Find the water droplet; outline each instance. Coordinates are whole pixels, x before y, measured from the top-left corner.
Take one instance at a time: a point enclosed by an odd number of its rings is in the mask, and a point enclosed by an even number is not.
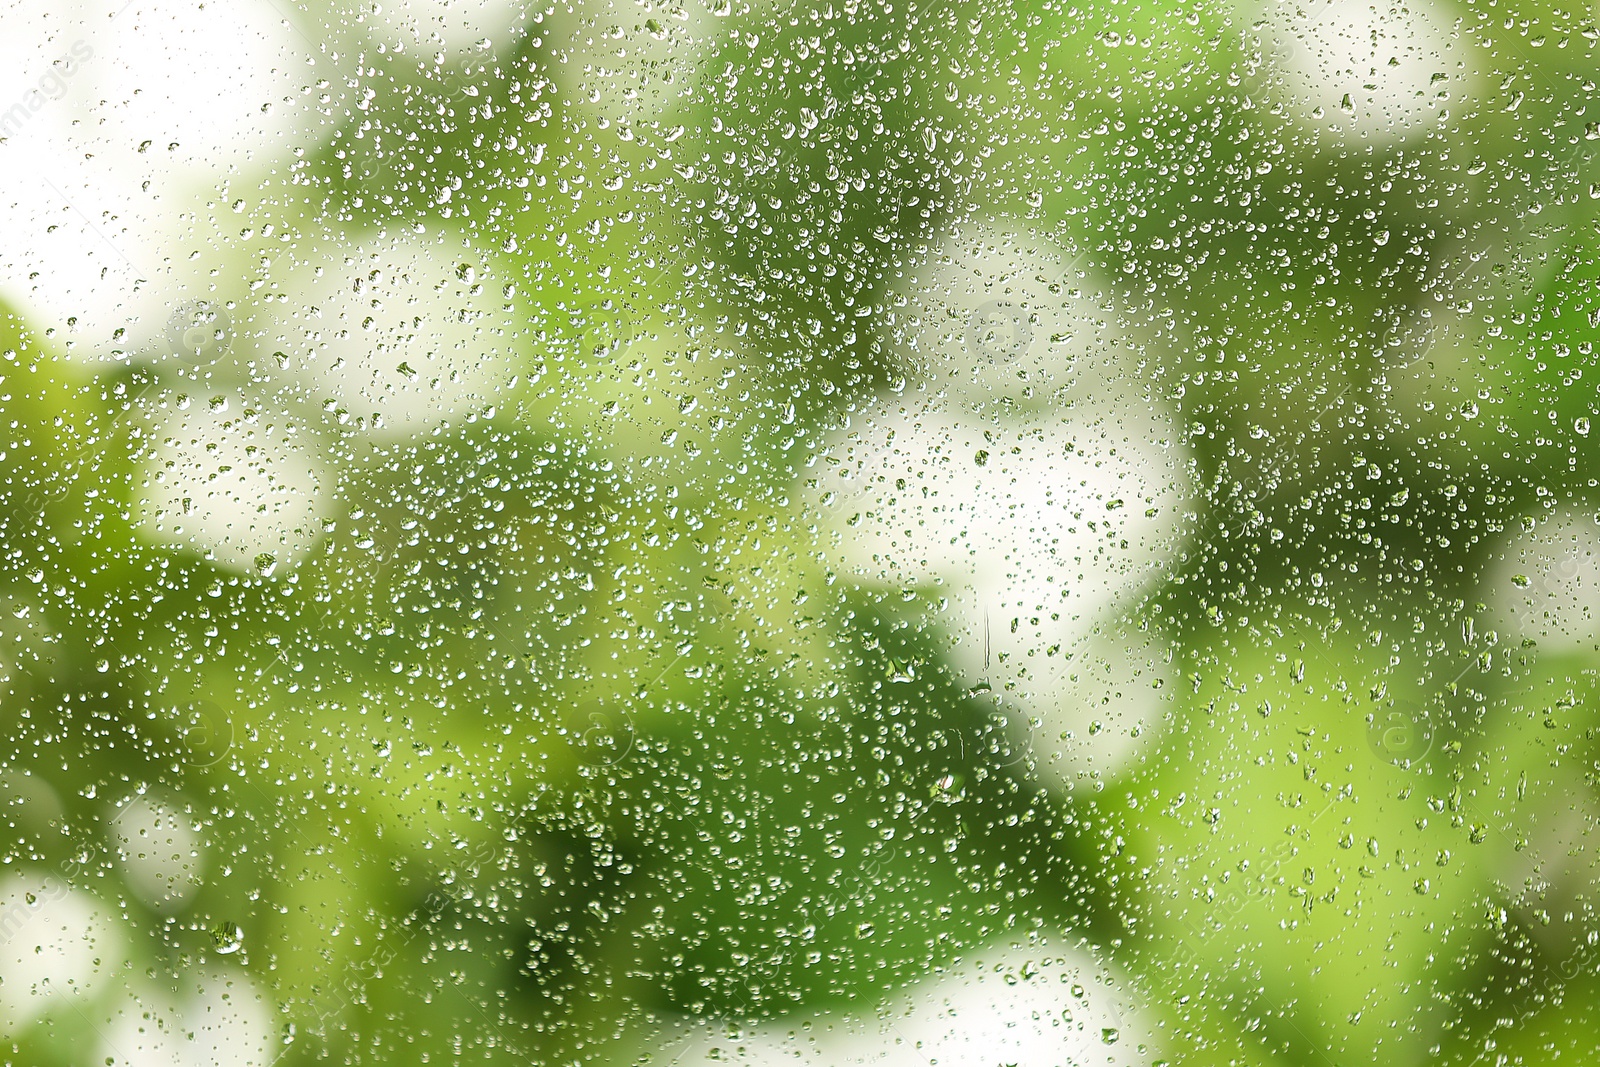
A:
[[[213,928],[211,932],[214,948],[218,954],[225,955],[236,953],[243,947],[244,933],[239,925],[230,921],[224,921]]]

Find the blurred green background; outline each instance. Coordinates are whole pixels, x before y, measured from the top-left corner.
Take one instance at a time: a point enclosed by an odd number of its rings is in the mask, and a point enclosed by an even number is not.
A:
[[[1600,499],[1591,433],[1599,294],[1595,12],[1526,5],[766,4],[705,2],[468,9],[264,5],[277,89],[247,159],[174,171],[106,98],[64,99],[0,143],[9,152],[52,120],[177,205],[160,253],[99,315],[53,318],[22,267],[1,294],[0,407],[6,420],[1,508],[0,1025],[8,1063],[832,1062],[1285,1064],[1586,1062],[1596,1051],[1594,654],[1600,649]],[[74,91],[160,19],[197,20],[169,61],[204,53],[213,15],[152,7],[117,16]],[[138,225],[65,187],[74,211],[117,248]],[[45,66],[71,37],[22,5]],[[57,214],[17,215],[17,242],[45,234]]]

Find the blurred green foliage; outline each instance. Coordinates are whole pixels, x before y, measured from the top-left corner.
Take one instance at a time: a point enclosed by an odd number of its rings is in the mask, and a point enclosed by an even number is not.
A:
[[[1131,975],[1163,1056],[1180,1063],[1548,1062],[1592,1056],[1593,648],[1557,653],[1494,631],[1495,560],[1562,507],[1598,508],[1591,438],[1596,299],[1592,17],[1551,8],[1438,5],[1456,45],[1437,101],[1451,117],[1418,137],[1320,135],[1296,118],[1284,84],[1256,74],[1269,22],[1236,7],[828,5],[718,9],[546,9],[444,71],[410,53],[363,51],[340,75],[371,107],[332,107],[260,168],[252,226],[273,222],[306,264],[337,238],[415,228],[450,235],[515,360],[487,402],[399,440],[374,436],[313,396],[310,442],[337,472],[305,558],[256,574],[152,543],[136,519],[162,415],[224,395],[247,424],[253,364],[182,370],[135,354],[114,370],[68,358],[51,325],[5,315],[3,390],[4,769],[47,782],[63,809],[47,830],[10,816],[5,863],[50,870],[89,837],[94,891],[129,933],[107,971],[167,979],[211,959],[223,923],[242,928],[240,965],[267,985],[285,1062],[644,1062],[672,1019],[791,1019],[844,1006],[856,1012],[1008,931],[1073,930]],[[802,484],[828,433],[916,370],[886,331],[910,276],[957,220],[1014,217],[1109,282],[1130,372],[1172,409],[1201,487],[1171,576],[1147,597],[1141,620],[1178,641],[1170,716],[1133,764],[1069,795],[1043,786],[1003,694],[973,686],[921,615],[943,592],[864,583],[835,566]],[[104,828],[106,801],[159,789],[203,827],[205,877],[183,908],[166,915],[127,891]],[[70,1009],[11,1032],[8,1062],[80,1063],[96,1044]],[[187,759],[181,708],[203,698],[229,711],[233,746],[212,765]],[[1386,729],[1428,741],[1394,760]],[[336,12],[290,12],[312,38]]]

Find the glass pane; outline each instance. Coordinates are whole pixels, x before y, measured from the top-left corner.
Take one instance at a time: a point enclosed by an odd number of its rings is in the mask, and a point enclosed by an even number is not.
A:
[[[1590,442],[1600,301],[1595,11],[1479,2],[943,5],[587,0],[571,3],[12,1],[0,54],[0,1045],[5,1063],[1021,1064],[1586,1063],[1596,1050],[1596,655],[1600,653],[1600,466]]]

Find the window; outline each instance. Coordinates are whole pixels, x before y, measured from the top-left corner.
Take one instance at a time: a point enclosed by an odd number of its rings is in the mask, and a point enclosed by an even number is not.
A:
[[[1600,304],[1596,11],[1458,0],[1185,3],[583,2],[19,0],[0,47],[0,975],[0,1062],[127,1065],[500,1064],[1537,1064],[1593,1060],[1596,950],[1600,468],[1592,442]]]

